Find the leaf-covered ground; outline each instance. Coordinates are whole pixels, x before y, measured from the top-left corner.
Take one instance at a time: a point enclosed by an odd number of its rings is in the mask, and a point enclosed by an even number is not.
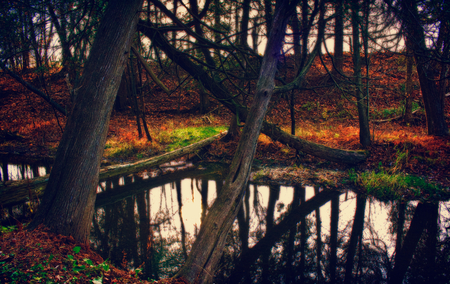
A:
[[[370,96],[372,145],[368,149],[371,157],[356,167],[356,171],[377,170],[384,169],[391,172],[417,175],[429,182],[441,185],[444,189],[450,187],[450,141],[448,137],[433,137],[426,134],[426,122],[416,73],[413,78],[415,86],[412,96],[417,110],[408,126],[400,119],[406,74],[406,63],[402,56],[380,52],[371,59],[369,92]],[[104,162],[111,163],[134,160],[163,153],[170,142],[172,130],[189,127],[227,126],[231,117],[230,112],[212,100],[209,113],[201,115],[198,108],[199,100],[198,85],[187,80],[182,88],[177,88],[178,80],[165,74],[161,79],[170,90],[176,90],[169,97],[150,81],[143,100],[146,118],[153,141],[138,137],[136,121],[131,108],[113,112],[110,124]],[[2,233],[0,243],[0,283],[11,281],[11,272],[25,280],[16,283],[38,282],[46,277],[55,282],[82,283],[101,279],[105,283],[137,283],[135,273],[110,267],[105,271],[104,261],[87,247],[75,244],[70,238],[54,235],[44,230],[28,232],[19,225],[17,231]],[[0,155],[7,156],[49,157],[55,154],[66,119],[41,99],[6,75],[0,73]],[[342,149],[360,149],[358,124],[356,107],[351,96],[331,84],[325,70],[318,60],[307,80],[307,87],[321,87],[316,89],[297,91],[295,97],[296,134],[307,140]],[[305,167],[313,171],[326,170],[349,170],[346,165],[332,163],[307,155],[297,155],[295,150],[261,135],[254,164],[264,167],[272,166]],[[21,76],[26,80],[38,86],[58,103],[69,108],[70,101],[65,80],[55,75],[39,78],[34,72]],[[274,97],[266,119],[290,133],[290,114],[286,96],[278,95]],[[203,158],[213,161],[228,161],[232,158],[238,139],[227,142],[219,141],[213,143]],[[278,170],[266,174],[273,180],[289,179],[296,170]],[[351,75],[351,61],[348,56],[344,71]],[[446,119],[450,125],[448,96],[445,107]],[[279,69],[289,77],[292,68]],[[284,67],[293,65],[288,59]],[[75,247],[81,248],[78,253],[73,252]],[[113,148],[121,151],[112,153]]]

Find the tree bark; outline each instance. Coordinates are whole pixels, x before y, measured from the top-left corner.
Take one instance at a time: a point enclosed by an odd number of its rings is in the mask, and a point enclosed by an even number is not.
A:
[[[355,83],[355,94],[358,112],[360,132],[360,142],[363,147],[367,147],[371,144],[370,135],[370,131],[368,117],[368,97],[364,96],[362,91],[361,68],[360,47],[360,43],[359,39],[360,35],[359,30],[360,23],[359,10],[359,0],[352,0],[352,28],[354,49],[353,50],[353,64]]]
[[[42,223],[55,233],[72,236],[77,241],[87,243],[94,209],[100,164],[106,138],[110,116],[121,78],[138,18],[138,10],[142,5],[143,0],[134,0],[126,2],[115,0],[109,2],[103,19],[100,25],[80,82],[78,93],[75,98],[72,114],[69,118],[56,155],[56,160],[39,209],[34,219],[29,226],[30,230],[35,228]]]
[[[343,54],[344,30],[344,7],[343,0],[337,0],[334,5],[335,7],[335,25],[334,29],[335,33],[334,52],[334,61],[335,59],[334,66],[333,72],[335,76],[336,75],[343,72],[343,65],[344,61]]]
[[[433,53],[427,48],[424,30],[419,21],[420,17],[418,11],[417,3],[412,0],[401,1],[400,19],[406,32],[407,41],[411,43],[411,47],[413,51],[417,69],[424,104],[426,113],[428,134],[436,136],[445,136],[449,135],[449,130],[445,120],[444,105],[444,98],[443,93],[439,91],[438,85],[436,80],[437,76],[436,62],[433,57]]]
[[[235,154],[223,187],[202,224],[199,234],[193,246],[187,261],[181,270],[177,273],[176,277],[183,278],[192,283],[207,283],[212,281],[215,269],[220,260],[228,233],[241,206],[256,149],[256,144],[267,108],[274,89],[274,79],[287,24],[289,14],[288,1],[278,1],[277,7],[273,21],[258,81],[255,97]]]

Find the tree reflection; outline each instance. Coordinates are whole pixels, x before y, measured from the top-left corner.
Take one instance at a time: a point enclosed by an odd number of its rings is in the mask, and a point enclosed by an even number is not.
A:
[[[428,282],[445,283],[449,272],[450,238],[446,229],[450,226],[450,219],[442,219],[439,213],[439,204],[425,203],[406,203],[394,202],[380,205],[386,213],[385,228],[390,228],[392,242],[376,232],[376,224],[371,221],[372,206],[379,203],[360,194],[344,198],[340,192],[314,189],[313,196],[306,200],[305,187],[297,185],[292,188],[291,199],[287,199],[279,185],[264,186],[249,185],[244,196],[244,201],[228,238],[220,267],[215,276],[215,283],[421,283]],[[187,188],[183,188],[182,178],[175,179],[165,185],[151,189],[139,190],[146,181],[136,176],[104,183],[103,196],[117,196],[117,200],[108,198],[107,202],[103,201],[94,216],[91,236],[93,247],[117,266],[125,265],[129,268],[143,268],[142,277],[146,279],[156,279],[173,276],[185,260],[197,233],[192,228],[191,201],[195,200],[199,213],[197,227],[206,216],[208,207],[222,183],[220,179],[215,180],[216,187],[208,186],[209,180],[204,176],[191,179]],[[121,182],[133,189],[133,195],[123,198]]]

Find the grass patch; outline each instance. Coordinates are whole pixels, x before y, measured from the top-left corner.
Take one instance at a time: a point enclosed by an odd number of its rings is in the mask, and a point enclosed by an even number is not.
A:
[[[162,127],[158,133],[151,132],[152,141],[151,142],[144,138],[136,138],[137,134],[131,131],[120,137],[112,137],[105,143],[104,158],[120,158],[125,159],[133,157],[138,159],[150,156],[165,151],[172,151],[218,134],[222,131],[228,130],[226,126],[219,126],[213,127],[209,126],[205,127],[185,127],[175,128],[173,124],[172,127]]]
[[[113,138],[109,139],[105,145],[104,155],[102,156],[109,158],[125,158],[134,157],[141,158],[150,154],[154,151],[161,151],[161,146],[156,142],[150,142],[145,138],[131,140],[127,139],[119,139]]]
[[[194,143],[205,139],[220,133],[222,131],[228,130],[226,126],[219,126],[213,127],[207,126],[209,127],[191,127],[181,128],[170,131],[163,131],[160,135],[159,139],[161,144],[167,144],[166,151],[172,151],[189,145]]]
[[[368,194],[373,196],[382,201],[397,200],[412,200],[416,199],[427,200],[441,197],[445,194],[440,186],[426,181],[422,178],[417,176],[398,173],[399,174],[390,174],[383,170],[379,172],[371,171],[356,174],[353,170],[349,174],[350,180],[361,186]]]

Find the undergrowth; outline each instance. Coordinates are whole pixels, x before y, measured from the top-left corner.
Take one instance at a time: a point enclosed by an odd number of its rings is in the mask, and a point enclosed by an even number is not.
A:
[[[106,142],[104,154],[104,158],[128,158],[132,157],[141,158],[152,156],[155,154],[165,151],[172,151],[189,145],[215,135],[226,130],[225,126],[208,126],[204,127],[184,127],[168,129],[165,127],[156,133],[152,133],[152,141],[148,141],[146,138],[136,139],[135,134],[123,135],[120,137],[112,137]]]
[[[356,173],[353,169],[349,173],[349,180],[361,187],[368,194],[382,201],[399,200],[429,200],[433,199],[440,200],[446,195],[442,187],[436,184],[429,182],[422,178],[417,176],[401,173],[390,173],[383,169],[379,171],[368,171],[360,173]]]
[[[225,126],[219,126],[215,127],[208,126],[204,127],[190,127],[175,129],[172,131],[162,131],[159,136],[159,138],[162,144],[168,144],[165,148],[166,151],[172,151],[184,147],[215,135],[227,129]]]

